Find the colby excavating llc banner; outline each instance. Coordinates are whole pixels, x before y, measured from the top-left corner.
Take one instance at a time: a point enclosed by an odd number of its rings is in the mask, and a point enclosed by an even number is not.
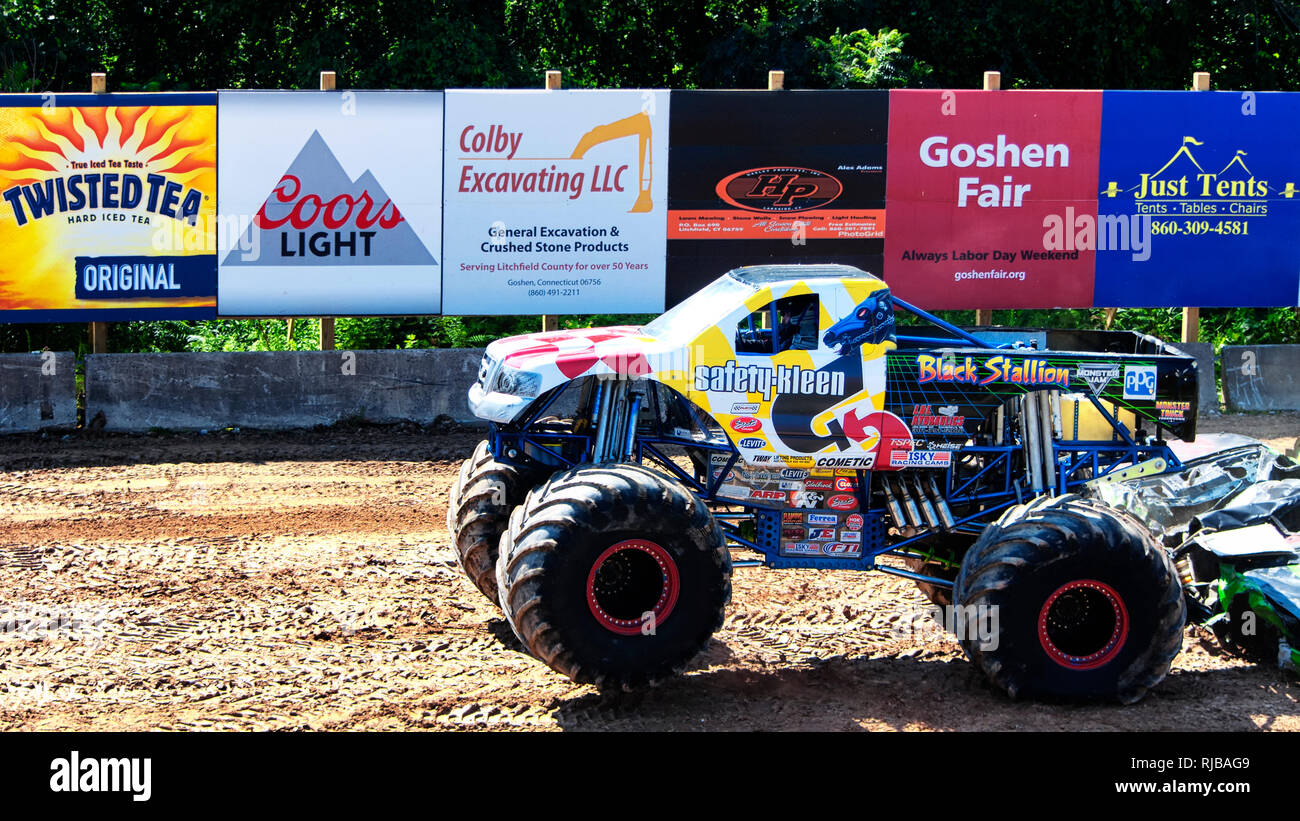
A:
[[[237,232],[238,241],[221,251],[219,306],[221,315],[439,314],[440,310],[442,92],[287,92],[220,92],[219,131],[221,144],[220,211],[223,225]]]
[[[0,304],[0,320],[10,322],[192,318],[215,316],[216,94],[203,94],[0,95]]]
[[[451,314],[516,314],[657,311],[663,309],[667,169],[668,91],[448,91],[445,134],[446,195],[444,311]]]

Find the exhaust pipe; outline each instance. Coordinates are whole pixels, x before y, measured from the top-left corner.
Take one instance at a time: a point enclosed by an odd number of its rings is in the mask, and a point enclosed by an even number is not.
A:
[[[1020,397],[1022,442],[1029,470],[1032,493],[1039,496],[1043,491],[1043,470],[1041,446],[1039,440],[1041,436],[1037,399],[1031,393]]]
[[[900,531],[908,525],[902,506],[895,495],[892,488],[888,477],[881,477],[881,483],[890,514]]]
[[[914,527],[922,529],[926,527],[915,501],[908,490],[905,480],[901,477],[898,477],[898,486],[896,490],[901,498],[905,508],[908,522]]]
[[[1039,407],[1038,409],[1041,433],[1039,444],[1042,450],[1044,482],[1045,489],[1050,493],[1055,494],[1058,463],[1054,447],[1053,402],[1055,395],[1055,391],[1038,391],[1036,396]]]
[[[934,474],[928,474],[927,479],[927,491],[939,516],[942,530],[951,530],[955,524],[955,520],[945,500],[939,491]]]
[[[912,478],[915,490],[915,494],[919,502],[927,524],[931,528],[939,528],[939,519],[932,504],[923,487],[920,475],[913,474]]]

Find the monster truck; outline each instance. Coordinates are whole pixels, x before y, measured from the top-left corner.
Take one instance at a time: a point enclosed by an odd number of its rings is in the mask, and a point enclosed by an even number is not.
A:
[[[853,267],[772,265],[734,269],[647,325],[540,333],[498,340],[488,347],[468,399],[475,415],[490,422],[490,436],[463,466],[448,513],[448,526],[462,567],[483,593],[496,600],[528,652],[576,681],[629,689],[681,672],[722,624],[734,566],[878,570],[911,579],[955,613],[952,623],[968,656],[995,685],[1011,695],[1136,701],[1164,677],[1180,648],[1188,609],[1174,561],[1139,518],[1082,490],[1091,483],[1173,473],[1183,467],[1165,437],[1194,440],[1197,405],[1196,361],[1171,345],[1138,333],[1052,330],[976,335],[892,296],[884,281]]]

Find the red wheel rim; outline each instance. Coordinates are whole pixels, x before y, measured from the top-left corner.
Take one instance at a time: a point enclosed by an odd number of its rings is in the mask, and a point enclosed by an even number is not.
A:
[[[1124,646],[1129,628],[1129,617],[1122,597],[1109,585],[1095,580],[1083,579],[1066,583],[1053,592],[1041,608],[1038,620],[1038,635],[1041,647],[1053,661],[1069,669],[1079,671],[1097,668],[1111,661]]]
[[[657,543],[639,538],[620,542],[606,549],[593,564],[587,580],[587,600],[591,613],[604,628],[620,635],[650,634],[670,616],[680,592],[678,570],[673,557]]]

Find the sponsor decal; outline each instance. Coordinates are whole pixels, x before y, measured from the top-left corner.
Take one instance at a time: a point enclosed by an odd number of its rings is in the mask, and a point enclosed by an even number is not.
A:
[[[823,549],[824,555],[846,558],[859,557],[861,554],[861,546],[856,544],[848,544],[839,542],[824,544]]]
[[[855,530],[840,530],[840,541],[856,543],[860,543],[862,539],[862,535],[861,531]]]
[[[808,530],[808,540],[815,541],[833,541],[835,538],[835,529],[833,528],[816,528]]]
[[[821,502],[824,495],[820,493],[805,490],[790,493],[790,502],[791,506],[802,508],[812,508],[817,507]]]
[[[797,541],[807,539],[807,531],[801,527],[782,527],[782,540],[792,540]]]
[[[875,457],[873,452],[862,456],[840,457],[816,457],[816,464],[821,467],[850,468],[869,469],[874,465]]]
[[[719,453],[712,453],[710,456],[710,462],[714,465],[725,465],[731,458],[731,454]]]
[[[731,420],[730,426],[733,430],[743,433],[748,433],[757,430],[761,427],[761,421],[753,417],[743,417]]]
[[[856,483],[853,479],[846,477],[839,477],[834,480],[834,490],[842,492],[852,492],[856,490]]]
[[[760,407],[760,403],[736,403],[731,406],[730,413],[734,415],[751,415],[757,413]]]
[[[1187,412],[1190,410],[1190,402],[1168,401],[1157,401],[1155,405],[1161,421],[1185,421]]]
[[[839,197],[843,190],[842,182],[831,175],[814,169],[795,167],[766,167],[745,170],[729,175],[718,182],[715,191],[721,199],[731,205],[745,210],[772,213],[793,213],[825,206]]]
[[[769,463],[779,461],[781,457],[771,454],[750,454],[751,461],[757,464]]]
[[[913,432],[923,433],[954,434],[960,435],[965,433],[965,417],[957,414],[958,406],[943,406],[934,411],[931,405],[922,404],[913,406],[911,425]]]
[[[933,382],[984,385],[999,383],[1019,385],[1056,385],[1062,388],[1069,388],[1070,368],[1063,366],[1052,366],[1044,359],[995,356],[980,362],[974,357],[968,356],[961,358],[918,355],[916,359],[918,384],[925,384]]]
[[[787,512],[782,514],[782,520],[783,524],[801,524],[803,521],[803,514],[796,512]]]
[[[754,437],[747,437],[741,439],[738,443],[740,447],[748,449],[763,448],[767,443],[765,439]],[[734,429],[736,423],[745,420],[735,420],[732,424]],[[749,421],[758,422],[751,419]],[[760,460],[764,462],[769,460]]]
[[[846,392],[845,372],[841,370],[820,370],[798,366],[777,365],[775,369],[756,365],[738,365],[734,359],[721,366],[697,365],[694,369],[694,389],[698,391],[710,391],[740,393],[763,393],[765,400],[771,400],[775,394],[790,395],[844,396]]]
[[[807,469],[787,468],[780,471],[781,478],[795,480],[802,480],[807,478],[811,474]]]
[[[780,455],[778,458],[786,465],[790,467],[811,467],[814,463],[814,459],[810,456],[802,456]]]
[[[785,493],[781,491],[777,490],[750,489],[748,496],[752,499],[775,501],[783,501],[785,498]]]
[[[808,525],[834,525],[838,523],[839,517],[835,514],[809,513],[804,517]]]
[[[858,504],[857,500],[854,496],[842,494],[829,497],[827,501],[827,506],[832,509],[837,510],[848,510],[855,509]]]
[[[1084,362],[1076,364],[1076,375],[1088,385],[1094,395],[1101,395],[1111,382],[1120,377],[1120,365],[1116,363],[1091,363]]]
[[[821,554],[822,545],[817,543],[798,542],[794,542],[783,545],[781,550],[783,554],[792,555],[808,555],[815,556]]]
[[[1146,366],[1124,366],[1124,380],[1123,399],[1154,399],[1156,391],[1157,368],[1153,365]]]
[[[804,489],[809,490],[829,491],[833,489],[833,483],[831,479],[809,479],[804,482]]]
[[[780,489],[790,491],[801,491],[805,489],[804,483],[790,480],[780,480],[778,485]]]
[[[891,468],[923,467],[947,467],[951,463],[951,451],[914,451],[897,452],[891,455],[890,462]]]
[[[861,530],[864,523],[863,517],[859,514],[855,513],[848,516],[844,522],[844,527],[851,530]]]

